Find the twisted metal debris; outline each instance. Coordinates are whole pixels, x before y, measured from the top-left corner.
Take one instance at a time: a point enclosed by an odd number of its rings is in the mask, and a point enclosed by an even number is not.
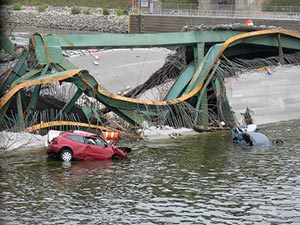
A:
[[[14,67],[0,77],[2,81],[0,92],[0,120],[2,129],[9,127],[16,127],[32,131],[42,129],[47,129],[52,126],[63,126],[67,124],[66,119],[75,123],[82,122],[103,129],[103,126],[116,125],[114,118],[111,123],[111,111],[119,117],[116,129],[137,128],[145,121],[151,125],[169,125],[176,128],[202,126],[206,129],[210,127],[221,127],[224,122],[228,128],[236,123],[226,96],[224,85],[224,77],[236,76],[245,71],[282,64],[299,64],[300,58],[300,37],[297,33],[280,29],[247,28],[246,32],[239,26],[224,26],[210,28],[195,28],[191,31],[177,33],[157,34],[131,34],[67,35],[63,36],[34,34],[31,39],[29,48],[23,51]],[[88,71],[77,68],[63,56],[62,49],[73,49],[135,47],[177,46],[175,54],[168,57],[163,67],[157,71],[143,84],[135,88],[123,96],[107,92],[102,87]],[[146,100],[137,99],[146,90],[158,89],[160,99]]]

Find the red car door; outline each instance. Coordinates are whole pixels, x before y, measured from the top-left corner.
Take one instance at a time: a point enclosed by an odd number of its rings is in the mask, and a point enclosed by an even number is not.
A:
[[[63,143],[68,145],[72,150],[73,151],[73,155],[74,159],[78,160],[83,160],[85,157],[85,148],[86,150],[85,138],[82,136],[74,134],[70,134],[70,133],[65,136],[65,138],[67,138],[62,141]]]
[[[110,146],[105,147],[107,146],[106,145],[101,139],[101,143],[97,138],[87,138],[87,142],[85,152],[85,160],[104,160],[112,158],[113,152]]]

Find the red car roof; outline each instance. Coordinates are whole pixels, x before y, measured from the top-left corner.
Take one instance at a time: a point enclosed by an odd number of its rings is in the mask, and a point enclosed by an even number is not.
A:
[[[89,137],[94,136],[98,136],[96,134],[84,131],[78,130],[76,130],[71,133],[73,133],[78,134],[82,136]]]

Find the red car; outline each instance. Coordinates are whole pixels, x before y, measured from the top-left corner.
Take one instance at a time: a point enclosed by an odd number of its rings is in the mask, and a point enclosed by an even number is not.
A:
[[[92,133],[81,131],[76,131],[74,132],[62,132],[51,140],[47,147],[47,154],[56,156],[60,159],[64,161],[79,160],[102,160],[121,159],[126,158],[131,149],[126,147],[116,147],[113,145],[109,144],[107,140],[103,137]]]

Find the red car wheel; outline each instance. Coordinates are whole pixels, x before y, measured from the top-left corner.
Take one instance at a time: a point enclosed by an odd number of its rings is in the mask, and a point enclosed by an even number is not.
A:
[[[63,149],[62,150],[60,154],[59,157],[62,161],[71,161],[73,157],[72,151],[70,149],[65,148]]]
[[[119,154],[115,154],[112,156],[112,160],[117,161],[121,160],[122,159],[121,156],[117,155]]]

